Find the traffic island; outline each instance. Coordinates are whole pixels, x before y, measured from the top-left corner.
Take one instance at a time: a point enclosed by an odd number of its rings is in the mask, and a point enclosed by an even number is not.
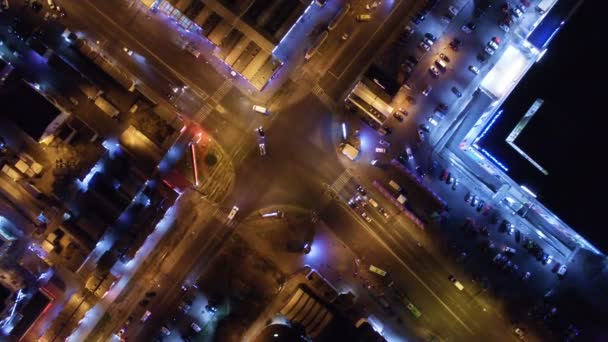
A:
[[[168,181],[174,186],[183,190],[186,188],[193,188],[209,200],[215,202],[220,202],[228,193],[230,188],[234,182],[235,172],[232,163],[223,148],[214,140],[209,137],[205,137],[197,141],[191,143],[184,154],[168,177]]]

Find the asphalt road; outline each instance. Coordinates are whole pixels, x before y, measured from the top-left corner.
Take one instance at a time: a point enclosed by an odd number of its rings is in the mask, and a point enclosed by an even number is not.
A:
[[[267,117],[252,113],[249,102],[239,92],[226,87],[227,92],[218,97],[222,108],[218,110],[216,101],[212,101],[213,111],[202,120],[203,126],[225,146],[237,165],[237,180],[232,192],[220,207],[225,211],[236,203],[241,209],[239,216],[245,216],[258,208],[274,204],[293,204],[315,209],[325,188],[323,184],[332,184],[344,171],[343,161],[337,153],[336,146],[340,133],[339,122],[316,96],[311,95],[309,84],[297,84],[289,98],[278,102],[270,108],[281,108]],[[447,279],[449,272],[442,259],[418,246],[411,236],[415,228],[402,219],[379,224],[383,220],[374,213],[375,220],[368,226],[349,210],[333,205],[324,209],[324,218],[350,247],[372,259],[381,260],[409,295],[424,312],[426,325],[452,339],[470,339],[474,336],[486,340],[503,340],[509,329],[491,308],[484,308],[469,290],[459,292]],[[178,104],[187,112],[195,113],[203,106],[202,101],[218,92],[227,79],[200,59],[195,59],[178,48],[174,42],[180,35],[172,31],[160,31],[153,20],[140,19],[146,14],[127,8],[125,1],[112,0],[103,2],[71,1],[63,4],[68,12],[67,23],[88,32],[101,41],[103,48],[139,79],[159,92],[168,91],[172,85],[188,85],[194,92]],[[412,10],[409,2],[402,1],[393,8],[382,7],[371,23],[357,24],[358,29],[340,52],[340,56],[355,56],[354,59],[337,57],[328,74],[319,83],[336,101],[384,44],[382,38],[403,25],[403,18]],[[178,265],[167,269],[164,278],[159,279],[164,290],[150,304],[149,311],[169,314],[178,303],[180,282],[198,266],[213,255],[226,235],[219,220],[199,229],[220,236],[217,243],[200,235],[172,253],[197,250],[197,253],[185,253]],[[150,267],[135,282],[127,298],[111,307],[113,326],[100,332],[102,337],[117,329],[146,289],[153,285],[156,267]],[[130,328],[129,334],[147,338],[158,333],[159,323],[167,319],[168,315],[154,314],[149,324]],[[442,86],[436,89],[426,105],[420,104],[420,113],[435,105],[431,101],[448,99],[449,84],[442,75]],[[263,157],[259,155],[254,128],[261,124],[266,127],[267,155]],[[393,133],[395,146],[414,141],[413,127],[410,123],[400,132]],[[178,255],[157,253],[158,257],[150,263],[163,268],[166,260],[177,260]],[[379,176],[376,169],[369,174],[363,167],[361,183],[368,185],[371,178]],[[419,68],[430,65],[433,53],[440,51],[438,47],[420,61]],[[429,75],[420,71],[419,82],[427,82]],[[129,56],[121,51],[126,46],[133,50],[135,55]],[[370,236],[378,238],[375,243],[360,243],[370,240]],[[435,46],[447,43],[447,38],[442,38]],[[455,23],[450,28],[456,33],[459,24]],[[186,228],[185,235],[197,231]],[[354,7],[361,9],[362,3]],[[346,19],[353,20],[352,14]]]

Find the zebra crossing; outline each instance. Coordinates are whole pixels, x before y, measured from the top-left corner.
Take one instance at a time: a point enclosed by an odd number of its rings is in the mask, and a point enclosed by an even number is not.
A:
[[[352,175],[348,170],[346,170],[331,184],[330,189],[336,193],[339,193],[348,183],[353,176]]]
[[[327,106],[332,107],[334,106],[334,101],[327,95],[323,89],[319,84],[316,84],[312,89],[312,93]]]
[[[214,93],[211,97],[212,101],[217,103],[231,90],[232,86],[232,80],[226,79],[222,84]]]
[[[202,123],[209,114],[213,111],[213,107],[209,104],[208,103],[204,103],[199,111],[193,116],[193,120],[197,122],[198,123]]]

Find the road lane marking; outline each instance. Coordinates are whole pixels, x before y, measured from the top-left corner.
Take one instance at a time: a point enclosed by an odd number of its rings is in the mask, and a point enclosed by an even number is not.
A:
[[[376,232],[367,225],[363,224],[363,226],[379,243],[383,245],[386,250],[397,259],[399,263],[403,265],[426,290],[451,314],[471,335],[476,335],[467,324],[463,322],[461,318],[428,286],[405,262],[385,243]],[[341,205],[343,209],[345,209],[347,213],[357,221],[363,223],[360,218],[352,213],[349,209]]]
[[[371,36],[366,42],[357,52],[354,57],[351,58],[350,61],[342,71],[339,76],[334,75],[330,70],[330,74],[338,79],[341,78],[346,71],[350,66],[357,58],[360,54],[374,38],[375,36],[378,32],[386,23],[391,17],[396,9],[405,3],[407,3],[407,1],[402,1],[397,4],[397,5],[393,7],[387,16],[378,27]]]
[[[149,49],[120,25],[98,8],[90,1],[87,2],[90,6],[94,10],[108,21],[114,25],[116,29],[120,31],[124,35],[128,37],[134,41],[138,46],[144,50],[153,57],[161,64],[175,74],[184,84],[188,84],[192,89],[196,89],[203,96],[203,100],[209,97],[207,93],[192,82],[191,82],[186,78],[179,72],[165,62],[158,56]]]

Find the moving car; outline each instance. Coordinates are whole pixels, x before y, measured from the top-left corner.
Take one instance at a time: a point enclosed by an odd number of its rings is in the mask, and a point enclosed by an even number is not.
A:
[[[455,287],[461,291],[464,289],[464,286],[460,283],[457,280],[453,275],[449,275],[448,279],[453,283]]]
[[[260,154],[261,156],[265,156],[266,155],[266,151],[265,144],[266,143],[262,142],[259,144],[259,148]]]
[[[238,212],[239,211],[239,207],[235,205],[231,210],[228,216],[228,220],[230,220],[234,219],[234,218]]]
[[[253,110],[259,113],[264,114],[268,114],[268,109],[265,107],[257,105],[253,105]]]
[[[126,47],[123,47],[123,50],[127,55],[132,56],[133,52],[133,51]]]

